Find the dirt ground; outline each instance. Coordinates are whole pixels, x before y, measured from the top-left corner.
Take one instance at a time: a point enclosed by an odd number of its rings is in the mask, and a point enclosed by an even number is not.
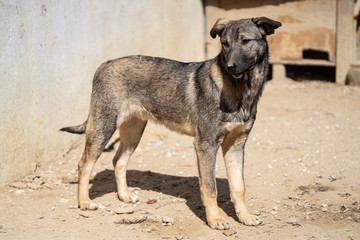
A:
[[[219,151],[217,166],[218,203],[231,226],[231,231],[212,230],[206,225],[204,211],[200,198],[195,157],[191,138],[173,133],[160,126],[149,124],[138,148],[129,163],[128,184],[140,196],[139,204],[126,204],[116,200],[116,190],[111,161],[114,151],[104,152],[95,167],[90,191],[91,197],[101,207],[95,212],[83,212],[76,207],[77,181],[77,164],[82,153],[84,138],[68,134],[74,143],[73,147],[60,158],[37,167],[33,174],[7,186],[0,194],[0,239],[205,239],[360,239],[360,88],[321,82],[298,82],[277,79],[268,82],[258,108],[257,120],[246,145],[245,160],[245,178],[247,189],[246,198],[250,211],[258,215],[263,221],[262,225],[255,227],[244,226],[238,222],[229,195],[228,183],[222,157]],[[148,204],[150,199],[155,199],[156,203]]]

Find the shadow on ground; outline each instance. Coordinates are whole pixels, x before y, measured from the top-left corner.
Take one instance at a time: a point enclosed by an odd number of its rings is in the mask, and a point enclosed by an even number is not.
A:
[[[196,177],[187,177],[168,175],[149,171],[127,170],[127,176],[128,186],[140,188],[140,190],[146,190],[159,192],[176,197],[183,198],[185,199],[188,206],[201,220],[206,221],[205,212],[201,199],[198,178]],[[107,193],[116,192],[116,184],[113,170],[107,170],[97,173],[96,177],[91,181],[92,185],[90,189],[90,198],[95,199]],[[219,207],[229,216],[236,220],[237,220],[234,208],[230,200],[228,183],[228,179],[217,178],[218,200]]]

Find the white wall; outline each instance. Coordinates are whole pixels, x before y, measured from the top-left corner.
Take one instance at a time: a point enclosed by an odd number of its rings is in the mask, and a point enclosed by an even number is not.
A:
[[[19,178],[35,169],[37,163],[56,160],[79,138],[63,133],[59,133],[58,129],[64,126],[83,123],[87,116],[92,77],[98,66],[106,60],[132,54],[142,54],[166,57],[184,61],[199,61],[204,59],[204,23],[203,8],[201,0],[95,0],[88,1],[78,0],[56,0],[30,1],[0,0],[0,154],[0,188],[9,182]]]

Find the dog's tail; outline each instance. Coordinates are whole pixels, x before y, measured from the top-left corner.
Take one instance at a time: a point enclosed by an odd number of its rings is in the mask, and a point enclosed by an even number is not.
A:
[[[65,127],[60,129],[60,131],[63,131],[76,134],[84,134],[86,129],[87,121],[87,119],[83,124],[75,126]]]

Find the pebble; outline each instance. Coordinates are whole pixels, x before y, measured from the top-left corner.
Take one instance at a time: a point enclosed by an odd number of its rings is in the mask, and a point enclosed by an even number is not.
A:
[[[29,175],[25,176],[24,180],[26,181],[24,182],[31,182],[37,177],[34,175]]]
[[[50,184],[46,183],[45,182],[44,187],[48,188],[52,190],[54,190],[58,187],[54,184]]]
[[[292,150],[296,150],[297,149],[296,145],[295,145],[291,143],[290,143],[285,147]]]
[[[337,180],[337,177],[332,175],[330,175],[330,181],[332,182]]]
[[[132,207],[126,207],[124,208],[118,209],[113,211],[114,213],[119,214],[130,214],[134,213],[134,208]]]
[[[347,212],[349,209],[347,206],[343,205],[340,207],[341,212]]]
[[[327,210],[328,205],[326,204],[321,204],[321,211],[323,212],[327,212],[328,208]]]
[[[260,214],[260,212],[256,210],[256,212],[255,210],[253,214],[257,216],[261,215]]]
[[[300,226],[300,219],[294,216],[290,217],[289,217],[286,222],[293,225],[297,225]]]
[[[120,220],[116,222],[113,223],[117,224],[125,224],[127,225],[132,224],[136,224],[148,221],[148,218],[147,217],[139,216],[141,217],[137,217],[133,219],[123,218]]]
[[[164,142],[162,141],[158,142],[153,146],[156,148],[158,148],[162,146],[163,144],[164,146]]]
[[[39,177],[38,177],[34,178],[34,180],[32,182],[32,184],[40,186],[41,185],[44,183]]]
[[[232,236],[233,235],[237,233],[238,232],[232,229],[228,229],[230,230],[224,230],[223,233],[226,237]]]
[[[351,194],[346,192],[342,192],[344,193],[338,193],[339,196],[343,197],[347,197],[351,196]]]
[[[100,209],[106,209],[107,207],[100,203],[98,205],[99,210]]]
[[[175,221],[174,218],[169,217],[165,216],[163,217],[162,218],[162,225],[164,226],[168,226],[173,225]]]
[[[63,198],[62,199],[61,197],[60,202],[65,204],[69,202],[69,199]]]
[[[16,190],[15,193],[17,195],[23,194],[25,191],[21,189],[22,190]]]
[[[311,208],[312,207],[310,203],[305,202],[303,206],[305,208]]]
[[[274,206],[273,209],[274,211],[278,211],[279,210],[278,206]]]
[[[80,213],[79,216],[86,218],[91,218],[93,215],[91,213],[83,212],[84,213]]]
[[[13,188],[19,189],[23,189],[27,188],[27,184],[26,184],[22,182],[13,182],[15,183],[10,183],[9,186]]]
[[[78,205],[72,205],[67,208],[69,209],[78,209]]]
[[[144,229],[140,230],[145,233],[151,233],[152,230],[149,228]]]
[[[73,177],[69,176],[64,176],[63,178],[62,176],[61,182],[65,184],[74,183],[78,182],[78,177],[74,176]]]

